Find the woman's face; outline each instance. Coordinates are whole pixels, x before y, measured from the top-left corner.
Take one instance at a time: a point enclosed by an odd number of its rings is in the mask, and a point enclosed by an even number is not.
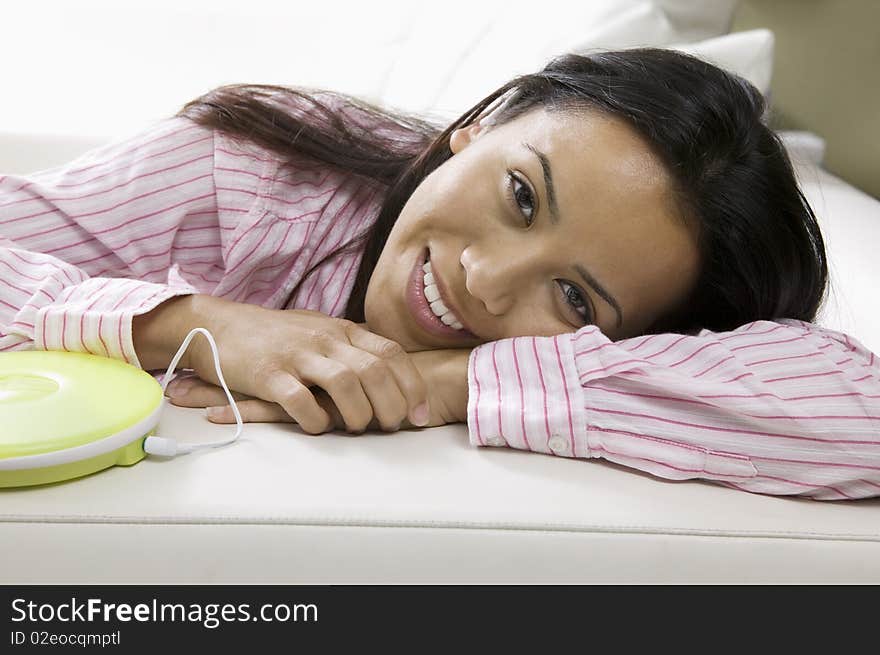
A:
[[[489,127],[482,122],[453,132],[450,141],[451,157],[421,182],[402,209],[371,276],[365,299],[365,318],[368,329],[400,343],[408,352],[446,348],[471,348],[489,341],[523,335],[550,336],[574,331],[587,324],[596,324],[612,341],[639,334],[686,296],[698,276],[698,252],[694,235],[682,222],[673,202],[666,172],[639,135],[621,120],[594,112],[569,112],[534,109],[505,124]],[[457,319],[451,328],[430,329],[431,318],[419,318],[413,297],[425,308],[422,264],[426,251],[443,306]],[[454,329],[460,322],[470,333]]]

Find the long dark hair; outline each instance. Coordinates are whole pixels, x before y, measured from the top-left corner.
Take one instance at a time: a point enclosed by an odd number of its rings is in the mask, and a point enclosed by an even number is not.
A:
[[[701,265],[698,280],[685,301],[658,319],[644,333],[666,332],[727,331],[754,320],[788,318],[812,322],[825,296],[828,273],[824,242],[812,209],[797,184],[791,162],[779,137],[766,124],[768,111],[762,94],[744,79],[694,57],[667,49],[644,48],[555,57],[540,72],[518,76],[486,96],[444,129],[417,116],[387,110],[355,97],[329,91],[269,85],[231,85],[220,87],[186,104],[179,113],[202,125],[259,144],[291,160],[305,155],[388,187],[379,214],[371,229],[353,237],[342,249],[364,248],[364,254],[344,316],[356,322],[364,322],[364,298],[368,283],[389,234],[406,201],[423,179],[450,157],[449,141],[452,131],[491,113],[493,122],[500,125],[536,107],[554,110],[598,109],[628,122],[646,141],[668,170],[682,218],[697,230]]]

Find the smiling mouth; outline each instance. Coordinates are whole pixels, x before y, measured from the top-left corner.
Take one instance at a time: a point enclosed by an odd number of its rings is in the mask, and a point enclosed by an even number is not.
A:
[[[458,317],[439,292],[439,285],[430,262],[426,262],[422,269],[424,270],[422,292],[429,304],[435,316],[444,324],[463,331],[464,327]]]
[[[410,278],[410,282],[407,293],[407,302],[410,312],[422,330],[432,335],[446,339],[452,338],[458,341],[476,339],[476,336],[464,327],[454,310],[445,303],[430,263],[430,249],[425,249],[415,263]]]

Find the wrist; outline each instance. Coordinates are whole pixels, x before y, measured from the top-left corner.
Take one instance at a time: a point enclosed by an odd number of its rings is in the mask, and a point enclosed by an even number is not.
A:
[[[447,406],[456,422],[467,423],[467,411],[469,387],[468,380],[468,368],[471,349],[460,349],[448,362],[445,387],[448,391],[447,396]]]
[[[194,310],[197,303],[198,294],[192,294],[172,297],[144,314],[134,316],[132,320],[132,339],[142,369],[150,370],[166,368],[188,333],[199,321]],[[182,357],[179,363],[180,368],[190,368],[191,347]]]
[[[224,312],[228,307],[240,305],[238,303],[206,294],[196,294],[191,296],[189,302],[181,306],[180,310],[176,317],[177,323],[175,330],[177,337],[172,356],[192,329],[200,327],[207,329],[212,335],[216,343],[223,342],[220,333],[227,322]],[[197,334],[192,339],[186,351],[182,356],[179,365],[183,368],[191,369],[199,372],[198,362],[203,363],[209,370],[213,370],[213,357],[208,340],[204,335]]]

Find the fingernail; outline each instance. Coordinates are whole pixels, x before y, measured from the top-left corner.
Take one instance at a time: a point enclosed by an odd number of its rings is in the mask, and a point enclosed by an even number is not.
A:
[[[170,398],[177,398],[185,395],[192,385],[190,383],[183,381],[175,383],[173,381],[166,389]]]
[[[221,416],[224,409],[223,407],[215,406],[211,407],[206,407],[206,415],[211,418],[218,418]]]
[[[413,413],[412,422],[416,425],[425,425],[429,420],[429,409],[427,401],[426,403],[423,403],[416,407]]]

